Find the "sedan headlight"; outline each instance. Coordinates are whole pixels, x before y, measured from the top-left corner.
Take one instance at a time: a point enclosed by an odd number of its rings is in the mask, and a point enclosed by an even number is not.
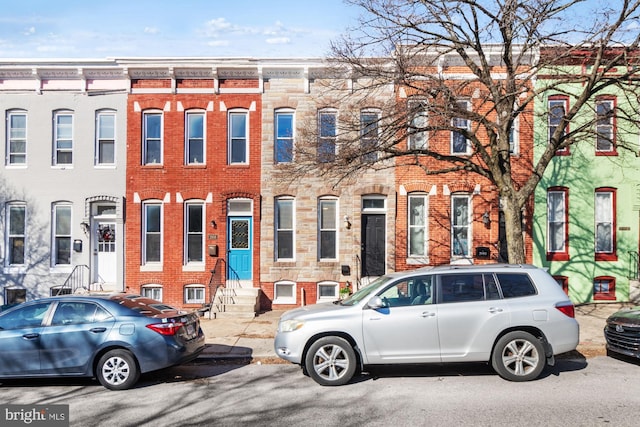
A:
[[[280,322],[280,324],[279,328],[280,332],[291,332],[299,329],[304,325],[304,321],[296,319],[291,319],[289,320],[285,320]]]

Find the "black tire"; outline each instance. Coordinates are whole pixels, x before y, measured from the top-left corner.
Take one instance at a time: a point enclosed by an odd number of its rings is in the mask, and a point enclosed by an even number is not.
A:
[[[100,359],[96,367],[96,376],[100,383],[106,388],[112,390],[123,390],[128,389],[137,383],[140,373],[135,359],[131,353],[126,350],[119,349],[117,350],[112,350],[104,354]]]
[[[546,365],[546,360],[543,343],[531,334],[523,331],[515,331],[506,334],[497,341],[492,356],[492,365],[495,371],[503,378],[510,381],[519,382],[534,380],[540,375]]]
[[[311,378],[319,384],[325,386],[336,386],[345,384],[350,381],[356,371],[357,360],[355,352],[349,342],[342,338],[333,336],[329,336],[318,339],[311,345],[305,359],[305,368]]]

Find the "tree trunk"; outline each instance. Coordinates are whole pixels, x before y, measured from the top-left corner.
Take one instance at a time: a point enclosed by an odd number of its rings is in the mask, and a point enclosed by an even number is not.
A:
[[[503,205],[503,211],[505,223],[505,231],[507,243],[508,262],[512,264],[522,264],[526,263],[526,259],[522,221],[522,210],[518,203],[510,197],[502,197]]]

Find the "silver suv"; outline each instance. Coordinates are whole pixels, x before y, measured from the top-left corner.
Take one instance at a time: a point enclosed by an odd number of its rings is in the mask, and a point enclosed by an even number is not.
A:
[[[313,305],[287,311],[280,319],[274,345],[278,357],[302,366],[304,371],[321,385],[341,385],[347,383],[356,372],[368,365],[462,362],[489,362],[500,376],[510,381],[525,381],[537,378],[547,363],[553,365],[555,355],[574,350],[579,342],[579,326],[574,317],[574,306],[558,284],[546,271],[529,265],[492,264],[479,266],[441,266],[389,274],[381,277],[344,300]]]

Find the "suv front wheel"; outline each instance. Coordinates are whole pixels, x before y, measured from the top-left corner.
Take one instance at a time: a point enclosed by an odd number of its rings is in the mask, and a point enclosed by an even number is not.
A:
[[[546,364],[544,349],[543,345],[540,340],[535,337],[531,334],[523,331],[515,331],[506,334],[498,340],[494,349],[492,356],[492,365],[495,371],[503,378],[512,381],[520,382],[532,380],[538,377],[544,368]]]
[[[357,361],[354,349],[349,342],[342,338],[333,336],[328,336],[319,339],[310,346],[305,358],[305,369],[314,381],[323,386],[336,386],[345,384],[354,376],[356,369]]]

